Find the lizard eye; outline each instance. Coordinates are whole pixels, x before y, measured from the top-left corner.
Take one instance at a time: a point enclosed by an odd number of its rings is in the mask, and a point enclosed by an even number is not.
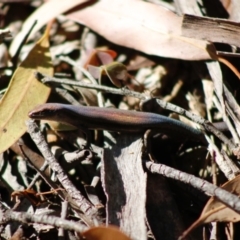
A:
[[[53,116],[54,114],[54,110],[49,110],[46,112],[48,116]]]

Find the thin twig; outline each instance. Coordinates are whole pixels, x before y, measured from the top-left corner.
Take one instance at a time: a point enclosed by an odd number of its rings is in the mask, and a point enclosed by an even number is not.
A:
[[[38,172],[37,173],[32,180],[27,189],[32,189],[34,185],[41,176],[41,174],[42,173]],[[44,166],[45,169],[43,171],[47,168],[48,165],[45,161]]]
[[[83,225],[76,222],[71,221],[62,219],[62,218],[46,215],[41,214],[41,215],[25,213],[26,212],[18,212],[10,210],[7,210],[4,215],[4,221],[6,222],[12,220],[13,220],[24,223],[32,222],[34,223],[47,224],[53,226],[62,228],[66,230],[71,230],[79,232],[82,232],[86,230],[87,229],[83,227]]]
[[[144,161],[144,166],[145,164],[146,169],[152,173],[155,173],[160,174],[166,177],[174,179],[190,185],[198,189],[208,195],[213,196],[217,198],[223,203],[235,211],[239,213],[240,213],[240,200],[238,196],[231,193],[206,181],[195,176],[175,169],[167,166],[163,164],[157,164],[150,161]]]
[[[48,83],[52,82],[62,84],[66,84],[87,88],[94,89],[114,94],[131,96],[142,100],[147,100],[151,98],[148,95],[133,91],[130,90],[126,88],[118,89],[104,86],[79,82],[67,79],[60,79],[46,76],[36,71],[35,76],[36,78],[44,83]],[[160,99],[156,99],[157,102],[162,108],[170,110],[186,117],[196,123],[203,125],[204,128],[208,131],[212,133],[221,140],[232,150],[236,148],[235,144],[234,144],[221,132],[215,127],[207,120],[178,106],[175,105],[164,101]]]
[[[132,91],[126,88],[118,89],[110,87],[94,84],[87,83],[74,81],[74,80],[65,79],[61,79],[52,77],[46,76],[38,72],[35,72],[35,77],[42,82],[46,84],[47,83],[53,83],[64,84],[81,87],[90,89],[94,89],[97,90],[114,94],[122,95],[126,95],[138,98],[139,99],[145,100],[149,99],[149,97],[141,93]]]
[[[90,83],[97,84],[97,82],[87,70],[80,66],[74,61],[68,57],[62,56],[60,56],[59,59],[62,59],[60,60],[64,61],[77,68],[92,82]]]
[[[236,116],[239,121],[240,121],[239,105],[238,104],[236,100],[233,96],[232,94],[224,84],[223,88],[226,99],[227,102],[229,106],[232,110]]]
[[[240,142],[239,137],[236,132],[236,131],[231,122],[228,115],[227,115],[226,111],[223,111],[223,110],[217,98],[217,97],[214,96],[213,99],[213,101],[218,110],[221,114],[224,121],[226,123],[229,130],[233,138],[235,143],[239,143]]]
[[[221,153],[223,157],[231,169],[233,173],[234,176],[230,179],[232,179],[236,177],[236,176],[240,174],[240,170],[236,164],[234,163],[232,159],[230,159],[230,158],[224,150],[221,150]],[[229,177],[228,179],[230,180]]]
[[[67,192],[70,198],[70,202],[73,202],[79,209],[81,211],[91,218],[87,221],[87,224],[91,223],[94,220],[96,220],[97,209],[92,205],[90,203],[78,190],[72,183],[69,179],[65,172],[57,161],[56,159],[50,150],[47,143],[44,138],[35,122],[31,120],[30,119],[27,123],[28,131],[31,136],[31,137],[41,152],[45,159],[48,163],[52,170],[56,172],[59,181],[65,189]]]
[[[68,212],[68,203],[69,202],[65,201],[61,203],[62,208],[61,209],[61,219],[64,219],[62,220],[66,219]],[[59,228],[58,233],[58,239],[61,240],[59,239],[64,239],[64,228]]]
[[[170,103],[164,102],[163,100],[159,99],[157,99],[157,102],[162,108],[170,110],[186,117],[194,122],[195,122],[201,125],[208,131],[212,133],[221,140],[232,150],[236,148],[236,146],[221,132],[215,127],[207,120],[203,118],[180,107]]]
[[[56,183],[51,180],[49,175],[47,175],[45,169],[48,165],[46,161],[43,164],[40,168],[36,165],[36,162],[29,158],[24,149],[22,145],[20,143],[19,147],[21,151],[21,152],[26,159],[29,163],[37,172],[36,176],[34,178],[28,187],[29,188],[31,188],[33,185],[36,179],[40,176],[44,179],[44,181],[48,184],[50,188],[55,189],[59,187]],[[63,192],[59,192],[59,196],[63,201],[65,198],[64,194]]]

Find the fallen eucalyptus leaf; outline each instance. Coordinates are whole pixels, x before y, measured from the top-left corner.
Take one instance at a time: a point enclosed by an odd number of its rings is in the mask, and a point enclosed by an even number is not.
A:
[[[68,18],[85,25],[112,42],[116,44],[131,48],[153,55],[190,60],[211,59],[206,49],[208,42],[205,41],[192,39],[181,36],[181,28],[182,18],[170,11],[160,6],[147,2],[136,0],[127,1],[129,0],[101,0],[96,3],[80,9],[66,15]]]
[[[7,90],[0,103],[0,153],[6,150],[24,134],[26,130],[25,122],[28,118],[28,112],[33,109],[37,105],[46,102],[47,99],[50,93],[50,88],[44,85],[37,80],[34,76],[33,72],[38,71],[44,74],[49,75],[53,75],[53,68],[51,62],[51,58],[49,50],[49,43],[48,38],[49,34],[49,30],[48,28],[42,38],[38,41],[34,47],[30,52],[27,57],[16,70],[13,75]]]

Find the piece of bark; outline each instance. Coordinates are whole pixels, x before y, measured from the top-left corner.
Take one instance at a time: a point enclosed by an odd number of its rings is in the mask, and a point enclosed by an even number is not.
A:
[[[142,140],[140,134],[121,134],[117,140],[117,144],[113,146],[112,150],[105,148],[102,161],[102,165],[103,165],[101,174],[104,190],[107,197],[107,224],[119,226],[123,232],[133,239],[139,240],[143,240],[147,238],[145,221],[146,217],[145,209],[146,195],[146,176],[142,167]]]
[[[182,34],[183,36],[192,38],[197,39],[205,40],[209,41],[214,42],[224,43],[237,46],[239,47],[240,45],[240,23],[216,18],[203,17],[186,14],[185,14],[183,18],[182,27]]]

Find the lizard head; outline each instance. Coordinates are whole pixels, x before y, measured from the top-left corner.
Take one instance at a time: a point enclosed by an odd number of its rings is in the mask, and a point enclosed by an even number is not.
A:
[[[51,103],[47,103],[45,104],[39,105],[34,108],[33,110],[28,113],[28,116],[33,119],[40,120],[57,120],[61,119],[61,111],[59,111],[61,108],[61,104],[57,104],[51,105]]]

